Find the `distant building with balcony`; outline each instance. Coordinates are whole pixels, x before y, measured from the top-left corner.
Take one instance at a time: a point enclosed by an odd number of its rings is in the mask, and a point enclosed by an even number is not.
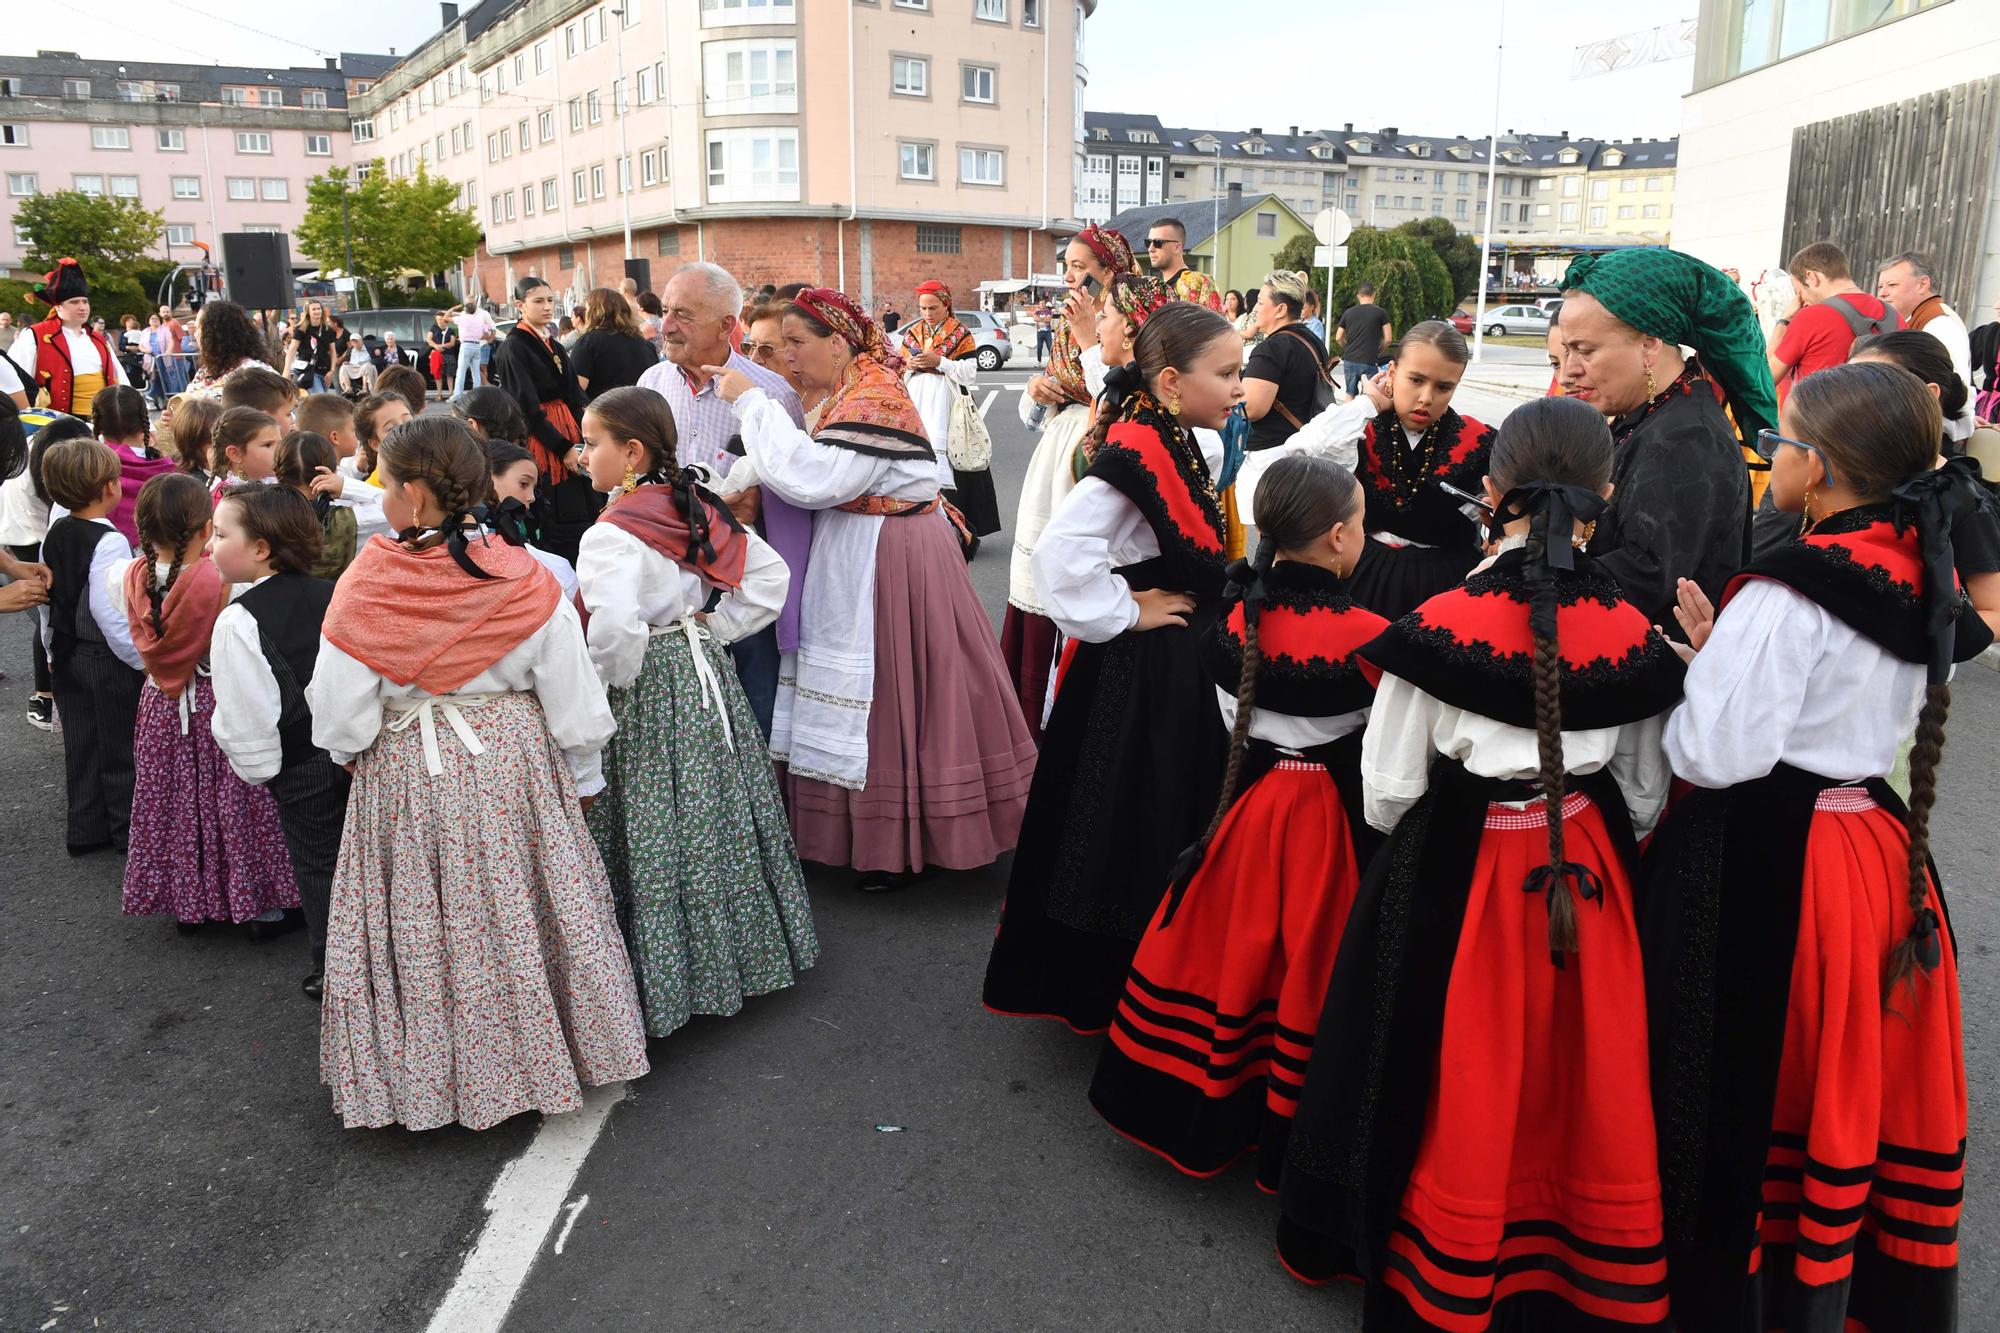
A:
[[[199,262],[198,241],[218,250],[222,232],[293,231],[304,215],[307,180],[351,159],[348,109],[351,70],[388,57],[344,56],[323,66],[277,70],[83,58],[74,52],[41,50],[33,57],[0,55],[0,170],[4,170],[8,223],[0,232],[0,271],[21,277],[29,240],[15,216],[23,198],[66,190],[138,202],[165,215],[155,254],[185,262]]]
[[[485,245],[463,274],[468,289],[502,299],[521,275],[540,274],[572,300],[623,277],[627,204],[633,257],[649,259],[655,289],[679,263],[703,258],[726,266],[747,285],[801,281],[841,287],[871,304],[890,298],[907,310],[915,283],[939,277],[969,306],[980,281],[1015,279],[1056,267],[1055,239],[1076,229],[1071,207],[1081,168],[1084,25],[1097,0],[880,0],[843,4],[785,0],[697,0],[645,7],[586,0],[486,0],[464,12],[444,4],[442,30],[354,99],[352,133],[357,158],[379,157],[397,176],[424,170],[454,181],[485,227]]]

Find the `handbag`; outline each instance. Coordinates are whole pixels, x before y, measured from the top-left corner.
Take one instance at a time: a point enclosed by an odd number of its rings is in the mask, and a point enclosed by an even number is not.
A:
[[[1335,403],[1334,385],[1325,365],[1315,353],[1313,357],[1315,365],[1315,380],[1308,419],[1315,417]],[[1273,406],[1296,430],[1303,429],[1304,423],[1278,400],[1274,399]],[[1308,336],[1288,325],[1278,329],[1277,333],[1290,333],[1311,351],[1312,343]]]
[[[968,388],[957,385],[957,392],[948,429],[947,456],[950,465],[954,470],[972,472],[989,470],[991,464],[992,446],[990,434]]]

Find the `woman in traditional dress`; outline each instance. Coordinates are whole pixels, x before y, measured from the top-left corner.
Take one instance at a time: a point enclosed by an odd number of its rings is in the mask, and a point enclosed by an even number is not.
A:
[[[917,287],[918,319],[900,332],[901,346],[905,362],[904,381],[924,423],[925,431],[938,457],[940,485],[946,500],[957,507],[974,535],[988,535],[1002,528],[990,469],[960,471],[949,461],[950,428],[958,398],[970,393],[977,380],[977,349],[972,333],[953,315],[951,290],[934,278]]]
[[[1035,764],[1035,747],[1008,683],[993,632],[966,573],[955,530],[941,512],[936,457],[879,329],[848,296],[821,287],[800,293],[782,320],[787,356],[808,392],[827,392],[816,434],[807,434],[743,374],[716,367],[718,394],[736,406],[746,453],[758,481],[786,501],[815,512],[794,671],[780,681],[771,752],[790,766],[786,779],[795,840],[802,859],[857,869],[863,889],[897,888],[934,867],[962,869],[988,864],[1015,843]]]
[[[1771,493],[1780,512],[1804,516],[1805,534],[1732,578],[1717,617],[1692,580],[1681,580],[1676,616],[1694,648],[1683,703],[1663,738],[1675,774],[1695,787],[1675,805],[1649,852],[1643,920],[1655,1089],[1666,1202],[1667,1277],[1676,1321],[1683,1329],[1947,1330],[1960,1326],[1957,1262],[1968,1114],[1956,947],[1928,847],[1953,664],[1976,656],[1993,638],[1953,580],[1953,523],[1979,503],[1977,474],[1961,459],[1936,467],[1945,418],[1924,383],[1893,365],[1831,367],[1796,383],[1780,410],[1782,435],[1771,434]],[[1908,808],[1884,783],[1902,741],[1914,733]]]
[[[597,396],[584,413],[585,470],[610,503],[583,539],[577,576],[592,659],[607,688],[618,729],[604,756],[606,788],[588,819],[613,881],[650,1035],[665,1036],[699,1014],[736,1014],[745,998],[787,988],[819,954],[803,877],[763,735],[726,653],[726,646],[773,623],[784,603],[790,575],[776,552],[680,470],[672,412],[664,398],[648,389],[615,387]]]
[[[492,368],[500,385],[520,407],[528,427],[522,444],[534,455],[541,477],[535,509],[543,548],[575,565],[581,536],[595,520],[603,501],[577,467],[575,453],[581,442],[580,418],[585,400],[568,352],[554,337],[556,294],[545,280],[531,275],[517,282],[514,296],[521,316],[493,353]]]
[[[1091,403],[1097,391],[1090,382],[1094,370],[1100,385],[1103,369],[1095,327],[1100,313],[1098,297],[1116,275],[1136,272],[1132,250],[1120,233],[1093,225],[1085,227],[1066,247],[1063,276],[1068,292],[1045,372],[1031,378],[1019,399],[1022,424],[1041,433],[1025,475],[1015,523],[1006,612],[1001,633],[1002,651],[1022,709],[1036,738],[1040,739],[1049,682],[1058,648],[1058,633],[1035,587],[1032,565],[1033,551],[1051,515],[1082,474],[1076,452],[1091,423]]]
[[[1686,670],[1667,642],[1573,543],[1608,495],[1612,445],[1601,417],[1570,399],[1542,399],[1514,408],[1493,448],[1487,490],[1502,536],[1498,557],[1459,587],[1431,599],[1361,651],[1383,673],[1363,738],[1360,764],[1366,819],[1393,836],[1372,862],[1345,929],[1287,1151],[1278,1250],[1287,1267],[1309,1281],[1355,1271],[1368,1283],[1364,1322],[1370,1329],[1592,1329],[1668,1327],[1660,1200],[1646,1057],[1645,986],[1631,886],[1638,836],[1657,820],[1670,782],[1658,738]]]
[[[335,589],[322,626],[322,644],[307,693],[315,744],[355,774],[332,891],[324,980],[321,1074],[347,1127],[464,1125],[481,1130],[525,1110],[558,1113],[579,1109],[582,1087],[634,1078],[648,1071],[643,1022],[609,881],[584,817],[603,784],[600,754],[615,728],[576,614],[551,573],[523,549],[487,535],[469,515],[490,486],[487,453],[466,425],[445,416],[406,421],[381,443],[385,514],[406,540],[372,537]]]
[[[1091,1102],[1112,1127],[1193,1176],[1217,1174],[1244,1152],[1259,1148],[1259,1184],[1274,1188],[1346,917],[1376,836],[1361,817],[1359,745],[1378,672],[1355,654],[1388,623],[1354,604],[1343,586],[1363,544],[1364,493],[1350,472],[1327,459],[1309,455],[1280,458],[1268,471],[1257,494],[1255,559],[1233,565],[1223,601],[1235,604],[1203,645],[1203,661],[1232,736],[1221,800],[1203,837],[1183,854],[1161,905],[1140,944],[1091,1087]]]
[[[1212,481],[1221,453],[1206,456],[1191,427],[1218,428],[1242,394],[1239,345],[1221,315],[1176,301],[1151,316],[1137,335],[1132,362],[1108,374],[1102,412],[1083,445],[1091,466],[1043,532],[1034,561],[1035,583],[1059,629],[1078,646],[1065,659],[985,984],[985,1004],[1000,1013],[1058,1018],[1082,1033],[1108,1026],[1139,939],[1165,891],[1174,857],[1199,835],[1213,809],[1228,749],[1199,660],[1200,645],[1219,611],[1225,566],[1223,512]]]

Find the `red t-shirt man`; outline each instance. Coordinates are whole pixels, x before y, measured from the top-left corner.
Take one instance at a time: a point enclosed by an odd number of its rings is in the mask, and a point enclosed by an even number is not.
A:
[[[1781,404],[1793,383],[1820,370],[1845,363],[1857,335],[1852,324],[1833,303],[1845,303],[1866,320],[1881,320],[1887,328],[1896,324],[1883,300],[1857,291],[1841,293],[1802,308],[1791,320],[1773,355],[1793,368],[1777,384]]]

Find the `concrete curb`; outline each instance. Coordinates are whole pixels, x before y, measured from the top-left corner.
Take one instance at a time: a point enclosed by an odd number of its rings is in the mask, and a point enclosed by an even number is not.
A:
[[[1543,390],[1501,381],[1492,381],[1476,378],[1468,378],[1461,381],[1460,387],[1476,390],[1524,402],[1533,401],[1546,395]]]
[[[1994,644],[1983,651],[1976,660],[1979,664],[1996,671],[2000,671],[2000,644]]]

